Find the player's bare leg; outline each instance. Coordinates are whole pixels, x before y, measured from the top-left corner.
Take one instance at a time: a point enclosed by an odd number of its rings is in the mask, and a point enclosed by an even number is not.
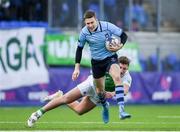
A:
[[[67,105],[74,111],[79,115],[82,115],[88,112],[94,108],[95,106],[96,108],[96,104],[95,104],[90,100],[88,96],[87,96],[83,97],[83,98],[80,102],[76,101],[72,103],[68,104]]]
[[[120,68],[118,64],[112,64],[110,68],[110,71],[109,72],[112,77],[115,84],[116,99],[118,103],[119,107],[119,117],[122,119],[130,118],[131,116],[131,115],[125,112],[124,107],[124,90],[121,79],[120,74]]]
[[[82,96],[79,89],[77,88],[75,88],[73,89],[61,97],[56,98],[52,100],[43,107],[42,109],[46,112],[59,106],[64,104],[68,104],[71,103],[76,100],[82,97]]]
[[[68,104],[73,102],[78,99],[82,97],[82,96],[79,89],[77,88],[75,88],[73,89],[64,95],[60,97],[58,97],[52,100],[45,105],[45,106],[33,113],[31,115],[27,122],[28,126],[31,127],[32,127],[39,118],[46,112],[50,110],[60,106],[64,104]]]
[[[58,97],[59,97],[63,96],[63,92],[60,90],[59,90],[53,94],[49,95],[44,98],[43,98],[42,102],[45,102],[50,101]]]
[[[86,113],[95,107],[97,106],[90,100],[88,96],[86,96],[79,102],[80,101],[75,101],[71,103],[70,103],[66,105],[78,114],[78,115],[82,115],[82,114]],[[60,96],[62,96],[62,91],[60,91],[58,90],[57,92],[51,95],[48,95],[50,96],[45,98],[49,100],[51,99],[52,100]]]

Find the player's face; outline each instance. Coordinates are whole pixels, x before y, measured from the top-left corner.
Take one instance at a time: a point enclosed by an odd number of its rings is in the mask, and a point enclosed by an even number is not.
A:
[[[120,65],[121,76],[125,76],[124,75],[128,69],[128,65],[126,64],[121,64],[120,62],[119,67]]]
[[[94,17],[90,18],[85,19],[85,24],[90,31],[92,32],[96,29],[97,25],[97,19]]]

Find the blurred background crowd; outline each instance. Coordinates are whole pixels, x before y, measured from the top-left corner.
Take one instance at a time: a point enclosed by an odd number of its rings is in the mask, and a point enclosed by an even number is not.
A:
[[[48,33],[76,33],[80,30],[83,25],[82,16],[85,10],[89,9],[93,10],[97,13],[97,17],[101,20],[106,20],[111,22],[122,28],[129,33],[129,41],[137,42],[139,49],[139,60],[143,71],[180,71],[180,40],[179,42],[180,34],[179,36],[180,28],[180,14],[178,13],[180,4],[179,0],[113,0],[0,0],[0,28],[6,28],[24,26],[42,26],[46,28]]]
[[[102,20],[107,20],[127,30],[138,31],[156,31],[162,29],[168,31],[179,31],[180,23],[180,17],[177,12],[179,9],[179,0],[173,0],[169,3],[168,0],[72,0],[74,1],[68,0],[10,0],[0,0],[0,21],[41,21],[48,22],[49,25],[53,27],[72,27],[76,28],[81,22],[82,14],[85,10],[89,9],[94,10],[97,14],[98,18]]]

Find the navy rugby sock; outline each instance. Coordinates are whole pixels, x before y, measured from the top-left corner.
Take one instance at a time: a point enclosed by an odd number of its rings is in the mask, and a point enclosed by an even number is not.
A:
[[[98,92],[98,96],[101,104],[104,105],[106,104],[105,93],[104,92],[100,92],[99,94]]]

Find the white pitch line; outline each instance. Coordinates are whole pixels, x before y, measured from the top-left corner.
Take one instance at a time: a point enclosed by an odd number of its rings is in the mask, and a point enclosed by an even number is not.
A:
[[[131,124],[143,124],[141,125],[146,124],[152,124],[156,125],[161,124],[175,124],[180,125],[180,122],[110,122],[107,124],[128,124],[126,125]],[[36,123],[39,124],[105,124],[102,122],[65,122],[67,121],[63,122],[43,122],[39,121],[39,122]],[[0,121],[0,124],[24,124],[27,122],[23,122],[9,121]]]
[[[56,130],[49,130],[51,131],[47,130],[36,130],[34,131],[33,129],[33,132],[112,132],[112,131],[108,131],[104,130],[103,131],[99,130],[100,131],[91,130],[87,131],[89,130],[84,131],[80,130],[79,131],[77,130],[78,131],[74,130],[73,131],[69,130],[63,130],[65,131],[59,130],[60,131]],[[15,131],[11,131],[7,130],[3,131],[0,130],[0,132],[28,132],[30,131],[20,130],[16,131],[15,129]],[[122,130],[114,131],[114,129],[113,132],[140,132],[138,131],[126,131]],[[143,132],[153,132],[155,131],[151,131],[147,130],[149,131],[140,131]],[[158,131],[158,130],[155,132],[168,132],[166,131]],[[173,132],[177,132],[175,131],[170,131]]]
[[[156,117],[161,118],[174,119],[179,119],[180,117],[180,115],[175,115],[171,116],[170,115],[166,116],[158,116]]]

